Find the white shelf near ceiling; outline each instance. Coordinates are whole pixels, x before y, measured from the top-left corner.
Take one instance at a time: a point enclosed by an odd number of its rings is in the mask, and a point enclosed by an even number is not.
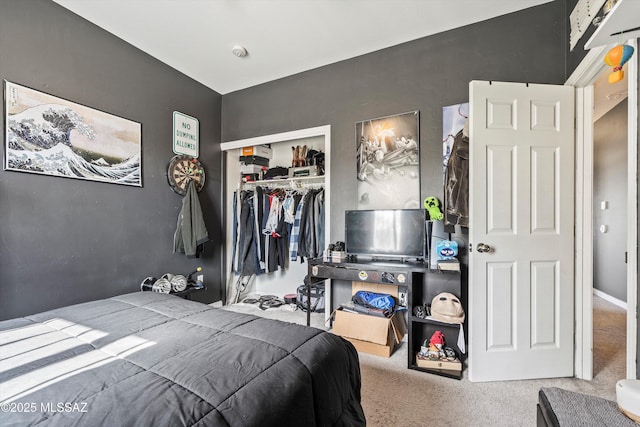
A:
[[[591,23],[601,10],[606,0],[579,0],[570,15],[570,48],[572,51],[578,42],[590,27]]]
[[[600,24],[594,33],[585,45],[585,49],[591,49],[595,47],[621,43],[627,40],[640,37],[640,0],[619,0],[605,17]]]

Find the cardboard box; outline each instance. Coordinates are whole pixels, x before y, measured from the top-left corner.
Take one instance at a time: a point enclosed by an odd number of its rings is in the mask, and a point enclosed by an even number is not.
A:
[[[357,313],[352,313],[339,309],[335,311],[335,318],[333,328],[333,333],[342,336],[353,344],[358,351],[364,352],[389,358],[402,339],[406,331],[403,312],[397,312],[390,318],[373,316]]]
[[[346,252],[344,251],[331,251],[331,257],[330,261],[333,262],[341,262],[345,261],[346,257]]]
[[[351,342],[358,351],[385,357],[389,357],[402,340],[406,332],[406,326],[403,311],[397,312],[390,318],[349,312],[341,308],[335,311],[335,317],[333,327],[333,333],[341,336]],[[361,290],[388,294],[397,299],[398,295],[398,287],[393,285],[378,284],[352,281],[352,295]]]
[[[243,156],[256,156],[265,158],[270,159],[272,158],[272,149],[265,145],[255,145],[257,146],[243,147],[240,154]]]
[[[458,371],[462,371],[462,364],[459,359],[456,358],[454,361],[444,360],[432,360],[426,357],[422,356],[418,353],[416,356],[416,363],[418,367],[432,369],[441,369]]]

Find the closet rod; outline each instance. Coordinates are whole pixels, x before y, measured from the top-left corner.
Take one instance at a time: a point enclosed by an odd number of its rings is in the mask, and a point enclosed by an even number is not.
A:
[[[324,184],[325,175],[318,175],[320,176],[300,177],[266,180],[252,181],[241,183],[241,187],[244,188],[259,186],[274,188],[287,188],[291,189],[310,188],[318,187],[320,188],[324,188]]]
[[[265,188],[280,189],[292,189],[315,188],[324,188],[324,183],[316,183],[306,182],[292,181],[288,183],[280,182],[269,183],[259,182],[248,182],[241,184],[241,188],[247,189],[248,188],[254,188],[260,186]]]

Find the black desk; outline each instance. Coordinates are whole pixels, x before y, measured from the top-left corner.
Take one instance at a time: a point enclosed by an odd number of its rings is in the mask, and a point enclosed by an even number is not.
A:
[[[309,284],[331,279],[393,285],[409,289],[414,282],[419,283],[425,271],[426,264],[422,263],[397,262],[387,261],[334,262],[326,261],[319,259],[311,259],[308,263],[308,270]],[[325,307],[330,307],[331,301],[325,297]],[[310,316],[308,312],[307,319],[307,325],[310,321]],[[310,294],[310,286],[306,289]]]
[[[309,261],[308,268],[309,284],[329,279],[333,279],[349,281],[354,281],[387,285],[393,285],[402,288],[410,289],[415,284],[422,284],[423,279],[426,269],[426,264],[422,263],[418,263],[383,261],[367,261],[353,262],[349,261],[336,263],[322,260],[323,259],[314,259]],[[325,296],[325,307],[330,306],[331,302]],[[307,317],[307,325],[310,321],[310,316],[308,312]],[[308,294],[311,289],[308,287]],[[412,310],[409,304],[408,309]]]
[[[408,355],[407,368],[459,379],[463,373],[439,369],[430,369],[418,367],[416,363],[416,354],[420,349],[420,344],[436,330],[441,330],[445,335],[447,342],[459,352],[462,361],[462,355],[456,344],[461,325],[455,324],[448,324],[428,319],[422,319],[413,315],[413,306],[430,303],[432,298],[441,292],[450,292],[461,297],[461,281],[460,272],[442,271],[429,270],[426,263],[364,261],[356,262],[331,262],[320,259],[313,259],[308,261],[308,278],[307,297],[310,302],[310,285],[316,282],[332,279],[394,285],[407,290],[407,303]],[[331,304],[330,298],[325,297],[325,306],[330,308]],[[310,313],[307,311],[307,325],[310,325]]]

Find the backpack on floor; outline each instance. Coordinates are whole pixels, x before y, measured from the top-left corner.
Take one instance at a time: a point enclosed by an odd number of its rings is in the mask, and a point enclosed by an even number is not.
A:
[[[310,306],[312,312],[324,312],[325,306],[325,287],[324,282],[311,284],[311,301]],[[298,307],[306,312],[309,306],[307,302],[307,288],[306,281],[309,279],[305,278],[305,284],[301,285],[297,288],[297,298],[296,303]]]

